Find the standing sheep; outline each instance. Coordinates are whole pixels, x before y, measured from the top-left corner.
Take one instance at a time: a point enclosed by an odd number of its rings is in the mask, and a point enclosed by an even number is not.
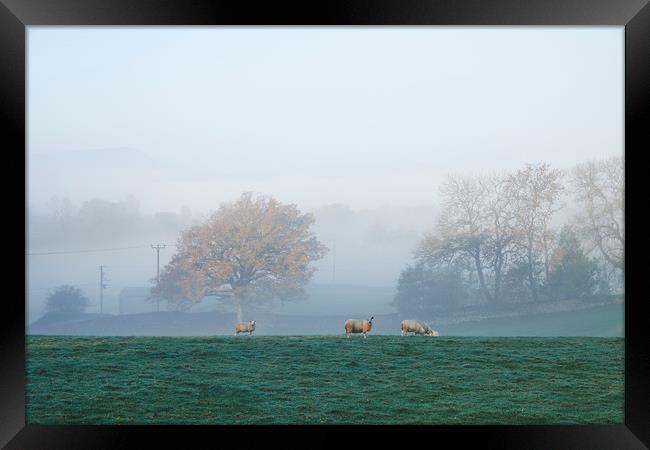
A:
[[[235,326],[235,336],[242,332],[248,332],[250,336],[255,329],[255,321],[251,321],[247,323],[237,323]]]
[[[351,333],[363,333],[364,338],[367,338],[367,333],[371,331],[372,327],[372,321],[374,318],[374,316],[367,320],[349,319],[345,321],[345,333],[347,338],[349,338]]]

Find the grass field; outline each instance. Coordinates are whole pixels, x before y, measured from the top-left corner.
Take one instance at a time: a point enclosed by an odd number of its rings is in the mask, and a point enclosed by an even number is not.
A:
[[[411,337],[370,335],[367,339],[335,336],[283,337],[248,336],[187,338],[183,337],[27,337],[27,422],[31,424],[319,424],[323,423],[388,424],[408,423],[429,424],[622,424],[624,419],[624,342],[622,338],[537,338]]]
[[[595,307],[590,309],[574,311],[566,311],[515,317],[508,317],[466,322],[438,327],[442,335],[477,336],[586,336],[609,337],[624,337],[624,305],[620,303]]]

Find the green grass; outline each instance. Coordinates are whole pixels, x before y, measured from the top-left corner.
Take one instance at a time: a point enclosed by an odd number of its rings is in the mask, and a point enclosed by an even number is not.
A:
[[[254,336],[185,338],[177,337],[27,337],[27,422],[31,424],[330,424],[334,423],[377,424],[393,423],[448,424],[622,424],[624,419],[624,343],[622,338],[533,338],[411,337],[370,335],[368,339],[333,336],[285,337]]]
[[[526,316],[487,319],[443,326],[438,327],[442,335],[485,336],[585,336],[612,337],[624,337],[624,305],[620,303],[596,307],[591,309],[530,315]]]

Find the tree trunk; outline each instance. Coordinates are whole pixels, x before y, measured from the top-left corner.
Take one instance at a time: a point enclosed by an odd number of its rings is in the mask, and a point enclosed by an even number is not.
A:
[[[528,255],[528,273],[529,281],[532,297],[534,302],[538,302],[538,295],[535,283],[533,267],[533,258],[531,250],[529,248]]]
[[[499,303],[500,298],[501,274],[501,269],[502,268],[498,267],[495,270],[495,275],[494,292],[494,296],[493,298],[495,303]]]
[[[498,245],[497,249],[497,253],[496,262],[494,266],[494,292],[493,296],[495,304],[500,303],[501,291],[502,270],[504,264],[503,245]]]
[[[485,282],[483,271],[480,262],[480,256],[476,255],[474,257],[477,271],[482,292],[486,299],[489,304],[492,304],[494,299],[490,294]]]
[[[241,302],[239,299],[237,302],[237,319],[238,323],[242,323],[243,321],[243,314]]]
[[[234,300],[237,316],[237,322],[242,324],[243,320],[243,297],[241,293],[235,291]]]
[[[548,243],[545,237],[544,242],[544,256],[545,276],[545,280],[548,281],[549,277],[550,268],[549,255]]]

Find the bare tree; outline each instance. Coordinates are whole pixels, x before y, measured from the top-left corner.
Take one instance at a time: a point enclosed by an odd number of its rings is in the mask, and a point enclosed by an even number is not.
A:
[[[443,208],[436,227],[436,236],[426,236],[416,252],[416,257],[434,264],[438,263],[455,264],[459,267],[464,267],[476,273],[481,292],[488,303],[500,301],[502,276],[512,252],[513,232],[513,211],[506,178],[500,175],[491,175],[483,177],[450,176],[441,187],[441,194],[443,201]]]
[[[421,255],[428,253],[431,257],[445,260],[450,264],[455,259],[460,259],[461,265],[472,264],[478,278],[481,291],[486,300],[490,303],[494,303],[494,298],[488,287],[486,276],[486,265],[489,258],[487,246],[488,235],[485,226],[484,214],[485,194],[476,178],[467,176],[450,176],[442,185],[440,190],[443,201],[443,208],[437,224],[438,239],[424,241],[425,247],[420,250]]]
[[[434,233],[424,237],[415,252],[417,263],[429,265],[428,269],[452,268],[461,272],[465,286],[473,286],[488,303],[528,298],[538,302],[542,296],[549,298],[549,280],[556,271],[554,281],[557,289],[558,269],[563,263],[557,250],[563,239],[552,225],[558,210],[563,207],[564,175],[562,171],[551,168],[549,164],[540,163],[527,165],[513,173],[472,176],[451,176],[441,185],[442,208]],[[593,240],[611,266],[622,268],[623,236],[623,185],[621,160],[611,159],[605,162],[579,165],[574,174],[574,183],[585,206],[584,211],[579,218],[584,234]],[[599,283],[611,283],[609,272],[607,280],[600,279]],[[582,267],[590,268],[591,260]]]
[[[623,157],[614,156],[605,160],[597,161],[592,161],[576,166],[571,177],[573,191],[581,208],[580,212],[576,217],[576,223],[583,237],[587,239],[597,248],[604,259],[614,267],[622,272],[624,268],[624,178]]]
[[[516,257],[516,249],[513,245],[515,240],[515,221],[514,200],[511,195],[507,176],[495,174],[479,178],[479,185],[484,194],[484,212],[482,216],[485,223],[484,227],[488,237],[486,244],[489,262],[493,278],[493,299],[498,302],[501,297],[501,290],[504,272],[513,257]]]
[[[527,268],[527,272],[529,286],[533,300],[538,301],[537,277],[538,256],[541,252],[544,257],[544,265],[548,268],[548,255],[549,227],[552,216],[558,209],[557,202],[563,190],[561,182],[562,176],[561,171],[553,169],[547,164],[529,164],[508,177],[508,187],[514,208],[516,242],[522,252]]]
[[[543,229],[543,231],[539,241],[541,248],[544,266],[544,274],[545,280],[547,280],[553,267],[553,265],[557,248],[559,236],[556,230],[549,228]]]

